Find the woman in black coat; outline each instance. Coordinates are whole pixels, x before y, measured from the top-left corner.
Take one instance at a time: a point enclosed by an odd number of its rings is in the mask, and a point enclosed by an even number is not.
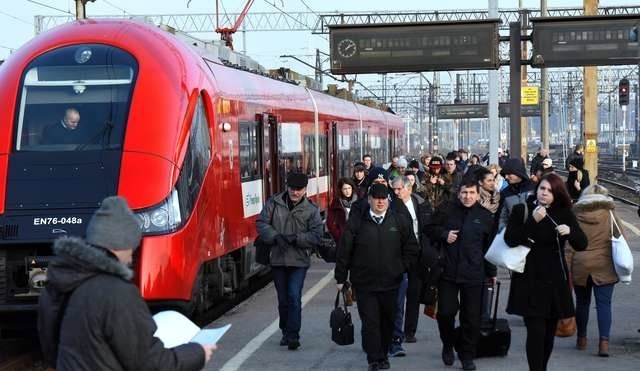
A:
[[[554,338],[558,320],[574,316],[575,310],[568,280],[568,272],[564,249],[568,241],[575,250],[584,250],[588,242],[571,209],[571,200],[561,178],[555,174],[547,174],[541,180],[536,190],[536,195],[529,198],[526,203],[514,206],[504,235],[505,241],[509,246],[525,245],[532,248],[526,258],[524,273],[513,272],[507,308],[508,313],[523,316],[527,331],[526,350],[530,371],[545,371],[553,348]]]

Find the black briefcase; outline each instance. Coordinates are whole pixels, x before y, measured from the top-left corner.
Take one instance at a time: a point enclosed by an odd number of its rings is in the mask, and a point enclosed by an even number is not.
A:
[[[330,317],[330,325],[332,332],[332,341],[339,345],[349,345],[354,343],[354,328],[352,322],[351,315],[347,309],[345,293],[340,290],[337,294],[333,310]],[[338,305],[341,293],[343,298],[343,306]]]
[[[507,319],[497,318],[497,311],[499,299],[500,285],[500,281],[495,285],[485,285],[483,292],[483,312],[480,329],[480,334],[476,350],[476,357],[483,357],[506,356],[510,347],[511,337],[511,330]],[[491,313],[491,306],[493,302],[493,316],[487,315]],[[495,302],[493,299],[495,295]]]
[[[330,263],[335,263],[337,255],[337,245],[332,236],[327,233],[322,237],[318,246],[318,254],[325,262]]]

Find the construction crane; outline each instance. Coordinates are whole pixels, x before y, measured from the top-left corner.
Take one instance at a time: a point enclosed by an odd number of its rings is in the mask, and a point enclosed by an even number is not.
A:
[[[241,25],[254,1],[255,0],[247,0],[247,1],[243,9],[236,19],[235,24],[231,27],[220,27],[219,16],[219,1],[221,0],[216,0],[216,27],[215,32],[221,34],[221,40],[224,41],[226,46],[233,50],[233,39],[232,35],[237,31],[240,25]]]

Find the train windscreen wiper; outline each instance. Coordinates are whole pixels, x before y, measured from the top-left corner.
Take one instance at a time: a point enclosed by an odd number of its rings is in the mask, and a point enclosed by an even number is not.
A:
[[[78,145],[74,150],[82,150],[88,145],[97,143],[98,139],[102,144],[102,148],[103,150],[109,145],[111,133],[114,125],[110,120],[105,120],[105,121],[101,129],[92,137],[84,143]],[[106,142],[104,139],[106,135]]]

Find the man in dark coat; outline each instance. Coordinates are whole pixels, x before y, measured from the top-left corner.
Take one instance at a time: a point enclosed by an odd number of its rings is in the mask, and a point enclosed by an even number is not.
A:
[[[133,274],[130,268],[133,252],[140,242],[141,233],[135,216],[121,197],[107,197],[88,224],[86,241],[75,237],[63,237],[55,241],[54,250],[56,256],[47,269],[48,283],[40,298],[38,326],[41,344],[45,361],[59,370],[200,370],[211,357],[215,345],[204,346],[194,343],[190,343],[166,350],[162,341],[153,336],[156,327],[146,304],[142,299],[137,288],[131,281]]]
[[[403,214],[408,220],[412,221],[413,232],[418,242],[418,256],[422,256],[423,251],[431,249],[428,236],[423,228],[431,222],[432,214],[432,209],[428,202],[419,196],[412,193],[412,189],[411,184],[406,176],[396,178],[392,182],[392,187],[396,196],[391,203],[391,209],[398,213]],[[403,340],[409,343],[413,343],[417,341],[415,335],[417,328],[419,313],[419,298],[422,282],[418,274],[418,265],[416,264],[407,274],[406,301],[405,305],[404,294],[400,301],[398,309],[400,315],[396,315],[396,331],[399,333],[394,333],[394,342],[391,353],[394,353],[394,345],[398,350],[402,350],[401,344]],[[404,316],[404,333],[402,333],[402,328],[403,318]]]
[[[531,176],[536,175],[537,170],[542,170],[542,163],[547,157],[548,159],[548,150],[546,149],[542,146],[540,146],[538,151],[534,157],[531,162],[530,169],[530,174]]]
[[[483,258],[494,236],[493,219],[491,213],[479,204],[479,186],[475,177],[465,177],[461,184],[457,199],[445,204],[435,213],[432,224],[429,228],[431,238],[443,244],[443,269],[438,290],[438,309],[437,318],[440,335],[443,344],[442,357],[444,364],[450,366],[454,361],[453,348],[457,346],[458,355],[464,370],[476,370],[473,360],[480,330],[481,314],[481,298],[484,281],[495,281],[496,268]],[[458,337],[455,328],[455,316],[460,310],[460,333]]]
[[[42,137],[41,144],[80,144],[86,142],[88,138],[86,134],[86,130],[80,123],[80,115],[77,109],[73,108],[68,108],[65,112],[63,119],[46,127],[43,132]]]
[[[323,225],[318,207],[306,197],[306,187],[309,181],[305,174],[293,172],[287,175],[287,190],[277,194],[268,199],[256,222],[257,231],[264,242],[273,245],[270,254],[271,269],[278,300],[279,326],[282,332],[281,346],[288,346],[288,350],[297,350],[300,346],[301,312],[302,308],[301,302],[303,285],[310,262],[311,251],[318,245],[323,233]]]
[[[501,174],[509,184],[508,187],[502,190],[500,196],[500,205],[496,214],[498,217],[498,230],[502,230],[506,225],[509,219],[512,209],[515,205],[525,203],[527,198],[534,193],[534,188],[530,180],[525,167],[524,162],[521,158],[509,158],[504,164],[502,168]]]
[[[339,290],[343,290],[343,285],[349,276],[356,293],[358,310],[362,323],[362,346],[367,356],[370,371],[390,368],[387,353],[391,344],[398,288],[405,272],[411,269],[417,258],[417,242],[409,221],[402,215],[388,209],[388,187],[381,184],[375,184],[370,187],[368,199],[370,205],[361,209],[352,209],[348,222],[348,226],[343,235],[336,262],[335,277]]]
[[[574,151],[568,156],[567,157],[565,161],[565,168],[568,172],[570,163],[577,158],[580,158],[584,160],[584,146],[581,144],[576,144],[574,148]]]

